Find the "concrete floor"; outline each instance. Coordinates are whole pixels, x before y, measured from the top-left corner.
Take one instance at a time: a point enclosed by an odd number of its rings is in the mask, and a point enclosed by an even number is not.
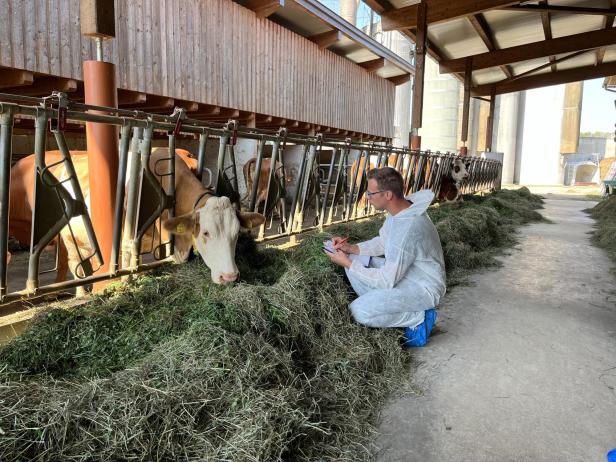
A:
[[[609,271],[614,265],[603,251],[590,244],[588,234],[593,222],[582,210],[595,204],[587,201],[550,199],[542,213],[555,224],[535,224],[521,228],[520,245],[503,259],[503,268],[472,276],[474,286],[453,288],[439,309],[439,320],[427,347],[415,350],[417,369],[412,371],[412,384],[418,391],[416,395],[393,397],[383,411],[376,441],[379,461],[453,462],[458,461],[605,461],[608,450],[616,447],[616,279]]]

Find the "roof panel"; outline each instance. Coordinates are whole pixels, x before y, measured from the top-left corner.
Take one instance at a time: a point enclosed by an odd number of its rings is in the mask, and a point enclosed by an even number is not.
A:
[[[420,0],[390,0],[390,3],[397,9],[416,4],[420,3]]]
[[[505,79],[506,77],[502,70],[498,67],[494,67],[492,68],[484,69],[473,72],[473,80],[474,84],[479,85],[487,84],[496,82]]]
[[[610,47],[612,48],[607,48],[604,57],[603,61],[606,62],[616,61],[616,47]]]
[[[491,10],[483,13],[493,33],[499,48],[507,48],[543,40],[545,39],[541,19],[541,15],[533,12],[522,12],[506,10]]]
[[[590,66],[595,65],[596,61],[596,53],[594,50],[582,54],[571,59],[562,62],[557,64],[557,70],[564,70],[569,69],[586,66]]]
[[[548,63],[549,59],[546,57],[544,58],[539,58],[531,60],[521,62],[510,65],[515,76]],[[546,67],[547,71],[546,72],[550,71],[550,67]],[[539,71],[536,73],[540,73]]]
[[[467,18],[460,18],[444,23],[436,24],[428,28],[428,39],[436,44],[439,49],[442,50],[445,58],[456,58],[473,54],[483,53],[489,50],[479,37]]]
[[[603,28],[604,24],[604,17],[597,15],[577,15],[558,13],[554,13],[550,15],[551,17],[551,26],[552,34],[554,38],[597,30]]]

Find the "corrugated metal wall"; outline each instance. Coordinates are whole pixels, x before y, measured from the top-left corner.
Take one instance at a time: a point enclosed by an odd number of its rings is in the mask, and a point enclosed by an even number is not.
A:
[[[118,65],[118,85],[122,88],[237,109],[387,137],[392,137],[395,86],[390,82],[366,71],[348,60],[318,47],[308,40],[266,19],[258,19],[254,13],[229,0],[116,0],[116,39],[105,44],[105,55]],[[82,61],[95,56],[93,43],[79,33],[79,0],[0,0],[0,66],[10,67],[69,78],[82,79]]]

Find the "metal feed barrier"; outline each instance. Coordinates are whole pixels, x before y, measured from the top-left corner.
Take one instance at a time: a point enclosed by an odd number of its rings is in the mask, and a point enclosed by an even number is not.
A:
[[[170,218],[174,214],[176,140],[181,134],[199,138],[196,175],[206,187],[215,182],[215,193],[229,197],[239,207],[240,201],[235,150],[237,139],[254,140],[256,148],[255,178],[248,198],[247,209],[264,213],[267,219],[256,238],[261,241],[284,238],[316,228],[369,216],[377,213],[365,200],[367,170],[374,167],[391,166],[402,172],[406,194],[430,187],[437,195],[443,177],[450,173],[455,154],[403,149],[381,144],[328,139],[320,133],[313,136],[289,133],[286,128],[273,131],[246,128],[231,120],[225,124],[213,124],[187,118],[184,109],[177,108],[170,116],[82,104],[70,101],[64,94],[55,93],[49,97],[39,98],[0,94],[0,304],[39,296],[151,269],[168,261],[173,253],[173,236],[163,243],[160,232],[157,241],[145,253],[142,248],[142,240],[147,231],[157,224],[165,212]],[[120,128],[119,168],[114,213],[112,248],[108,273],[101,274],[97,270],[103,262],[96,235],[64,134],[68,122],[78,123],[91,122],[115,125]],[[13,127],[15,118],[34,118],[36,168],[28,276],[25,289],[7,294],[7,248],[9,236],[9,198]],[[87,233],[89,252],[80,255],[75,280],[43,285],[39,282],[41,253],[66,226],[75,242],[70,220],[80,218]],[[492,188],[500,172],[501,162],[467,156],[464,161],[469,163],[469,178],[462,187],[465,194]],[[154,133],[162,131],[167,135],[169,156],[160,160],[153,172],[149,165]],[[288,185],[285,167],[285,156],[291,146],[299,147],[297,174]],[[45,156],[45,143],[48,133],[53,134],[61,154],[60,160],[48,165]],[[270,166],[264,200],[258,205],[259,183],[263,162],[268,155],[269,150]],[[206,168],[206,147],[211,140],[218,143],[215,172]],[[67,178],[57,178],[51,171],[58,165],[64,166]],[[155,261],[147,263],[142,258],[147,254]],[[167,192],[160,185],[167,181]],[[294,189],[291,198],[286,189]]]

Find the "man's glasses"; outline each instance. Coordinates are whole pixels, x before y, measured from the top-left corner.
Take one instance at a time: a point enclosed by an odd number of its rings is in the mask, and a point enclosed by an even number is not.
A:
[[[379,190],[374,192],[366,191],[366,196],[369,198],[371,198],[373,195],[381,193],[386,191],[384,190]]]

